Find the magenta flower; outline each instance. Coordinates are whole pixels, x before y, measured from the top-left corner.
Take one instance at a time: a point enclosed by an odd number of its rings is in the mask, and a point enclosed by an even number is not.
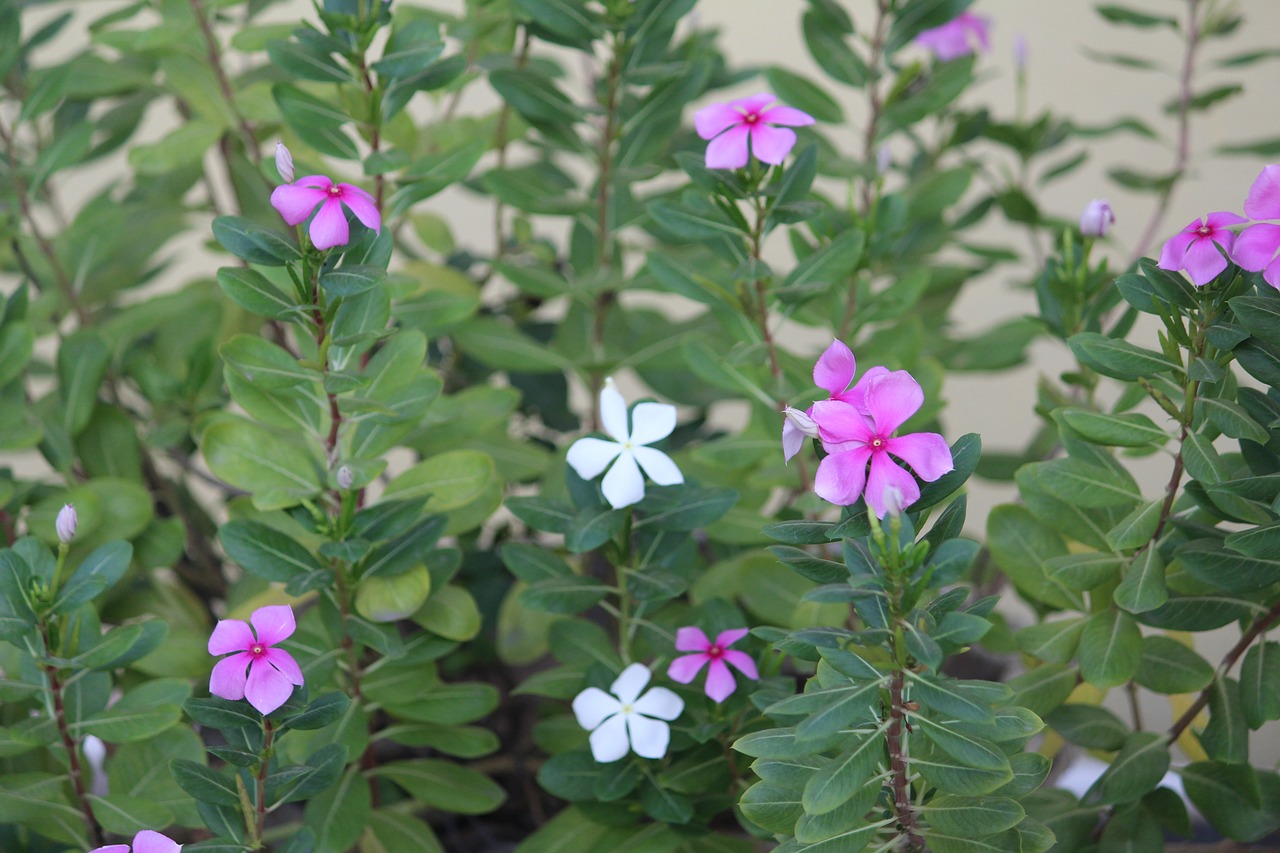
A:
[[[260,607],[249,617],[254,629],[241,620],[219,620],[208,642],[208,652],[213,655],[232,654],[214,665],[210,681],[210,691],[213,695],[230,700],[247,699],[252,706],[265,716],[278,708],[290,697],[294,686],[303,685],[303,675],[295,659],[285,650],[271,647],[292,635],[296,627],[294,616],[290,605]]]
[[[842,341],[835,340],[816,361],[813,373],[814,384],[830,393],[828,399],[848,403],[864,412],[865,383],[871,378],[888,373],[886,368],[879,366],[871,368],[856,385],[852,385],[856,369],[856,361],[850,349]],[[784,460],[788,462],[802,447],[805,438],[808,434],[794,418],[789,416],[784,422],[782,436]],[[804,414],[812,418],[814,412],[811,408]]]
[[[1259,221],[1245,229],[1236,240],[1231,258],[1241,267],[1250,271],[1263,271],[1263,279],[1274,288],[1280,289],[1280,258],[1275,257],[1280,249],[1280,225]],[[1267,165],[1261,172],[1251,187],[1244,205],[1245,213],[1253,220],[1280,219],[1280,165]]]
[[[937,433],[917,433],[895,437],[894,432],[920,408],[924,399],[923,390],[907,371],[885,372],[863,378],[856,388],[862,389],[861,406],[835,400],[814,403],[813,416],[818,423],[824,448],[828,453],[819,466],[815,479],[815,493],[836,505],[851,505],[865,492],[866,501],[881,519],[888,509],[885,501],[886,489],[894,487],[902,494],[898,504],[903,509],[918,500],[920,491],[915,479],[890,456],[903,460],[923,481],[932,482],[953,469],[953,458],[945,439]]]
[[[381,216],[371,195],[359,187],[346,183],[334,184],[328,176],[314,175],[301,178],[292,183],[279,186],[273,191],[270,201],[288,225],[295,226],[306,220],[319,204],[320,209],[310,224],[309,233],[313,246],[322,250],[345,244],[349,241],[349,226],[341,208],[346,205],[364,225],[376,231],[380,230]]]
[[[796,134],[786,127],[813,125],[815,119],[803,111],[787,106],[769,106],[777,100],[772,94],[762,93],[751,97],[705,107],[695,114],[695,128],[701,139],[710,140],[704,160],[708,169],[731,169],[745,167],[749,161],[748,144],[750,140],[750,151],[762,162],[774,165],[781,164],[796,142]]]
[[[678,683],[689,684],[703,667],[709,663],[705,685],[705,694],[719,704],[736,689],[735,680],[726,663],[731,664],[745,676],[754,680],[760,677],[755,663],[746,653],[726,648],[748,634],[748,628],[733,629],[720,632],[713,643],[700,628],[690,626],[678,628],[675,646],[677,650],[696,653],[677,657],[669,666],[668,676]]]
[[[149,830],[142,830],[134,838],[132,844],[132,853],[178,853],[182,846],[160,833]],[[114,844],[96,848],[88,853],[130,853],[130,845],[122,844]]]
[[[990,23],[989,18],[966,11],[944,24],[921,31],[914,39],[914,43],[932,51],[938,60],[946,62],[973,53],[975,49],[974,42],[984,52],[990,49],[989,31]]]
[[[1212,280],[1227,267],[1227,258],[1223,255],[1232,251],[1235,235],[1228,227],[1246,222],[1244,218],[1234,213],[1219,211],[1210,214],[1202,220],[1196,219],[1164,244],[1157,266],[1172,271],[1185,269],[1194,284],[1201,286]]]

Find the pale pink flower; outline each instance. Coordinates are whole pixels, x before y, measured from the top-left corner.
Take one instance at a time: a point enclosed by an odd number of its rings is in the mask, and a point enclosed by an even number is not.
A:
[[[295,659],[285,650],[272,647],[292,635],[296,625],[291,607],[286,605],[260,607],[249,617],[254,629],[241,620],[219,620],[208,642],[208,652],[213,655],[232,654],[214,665],[210,681],[210,691],[213,695],[230,700],[247,699],[251,705],[264,715],[271,713],[287,701],[294,687],[303,685],[303,675]]]
[[[1168,271],[1185,270],[1195,285],[1201,286],[1209,282],[1227,267],[1227,259],[1223,253],[1231,253],[1236,235],[1227,227],[1247,222],[1245,218],[1231,212],[1219,211],[1210,214],[1202,220],[1195,220],[1164,243],[1157,266]]]
[[[771,106],[777,99],[773,94],[764,93],[723,104],[712,104],[695,113],[695,128],[701,139],[709,140],[705,160],[708,169],[731,169],[745,167],[749,161],[748,140],[751,152],[762,162],[774,165],[781,164],[796,142],[796,134],[786,127],[814,125],[815,119],[801,110],[781,105]]]
[[[677,650],[696,653],[677,657],[669,666],[668,676],[677,682],[687,684],[694,679],[703,666],[707,665],[705,694],[719,704],[736,690],[735,678],[726,664],[731,664],[745,676],[754,680],[760,677],[755,663],[746,653],[726,648],[747,635],[749,629],[745,628],[727,630],[718,634],[713,643],[699,627],[690,626],[678,628],[675,645]]]
[[[132,844],[132,853],[177,853],[183,847],[159,832],[148,830],[143,830],[134,837]],[[122,844],[114,844],[96,848],[88,853],[130,853],[130,845]]]
[[[1115,220],[1114,212],[1106,199],[1096,198],[1090,201],[1081,214],[1079,225],[1082,235],[1095,238],[1105,237]]]
[[[890,457],[902,460],[924,481],[933,482],[954,468],[951,450],[943,437],[935,433],[917,433],[895,437],[894,432],[920,408],[924,399],[923,389],[907,371],[886,372],[863,378],[855,388],[863,391],[859,406],[834,399],[815,403],[812,416],[818,422],[824,448],[828,454],[821,462],[815,478],[815,493],[836,505],[851,505],[863,495],[878,517],[884,517],[889,508],[885,502],[886,489],[895,487],[902,497],[893,501],[902,509],[919,499],[920,491],[915,478]]]
[[[1251,271],[1263,271],[1263,278],[1271,287],[1280,289],[1280,259],[1276,256],[1280,248],[1280,225],[1266,222],[1257,222],[1244,230],[1236,240],[1232,252],[1232,259],[1242,268]],[[1280,220],[1280,165],[1265,166],[1250,189],[1244,205],[1245,213],[1253,220]]]
[[[949,61],[973,53],[976,45],[984,52],[990,49],[989,29],[990,25],[990,18],[965,11],[943,25],[921,31],[914,39],[915,43],[932,51],[939,61]]]
[[[375,231],[380,231],[381,216],[372,196],[363,189],[347,183],[334,184],[328,176],[314,175],[301,178],[292,183],[279,186],[272,193],[270,201],[288,225],[295,226],[306,220],[319,204],[320,208],[308,228],[312,244],[322,250],[345,244],[349,241],[349,227],[342,209],[344,205],[352,211],[360,222]]]
[[[865,392],[865,383],[873,377],[887,373],[887,369],[879,366],[871,368],[855,386],[851,387],[856,370],[856,361],[850,349],[842,341],[835,340],[818,359],[813,370],[813,379],[815,384],[829,393],[828,399],[842,401],[861,408]],[[788,462],[802,447],[806,436],[812,435],[789,413],[784,422],[782,436],[784,460]],[[814,412],[811,408],[803,414],[812,420]]]

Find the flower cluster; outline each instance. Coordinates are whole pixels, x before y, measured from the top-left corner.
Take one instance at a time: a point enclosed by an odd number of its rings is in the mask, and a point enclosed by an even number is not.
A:
[[[829,399],[815,403],[805,415],[813,425],[827,455],[820,464],[815,480],[815,493],[835,505],[851,505],[863,496],[879,518],[892,507],[899,510],[914,503],[921,494],[915,479],[893,459],[904,461],[922,481],[932,482],[953,469],[953,457],[944,437],[936,433],[895,434],[896,430],[918,410],[924,401],[923,389],[907,371],[892,371],[880,366],[872,367],[854,384],[857,363],[848,347],[836,339],[816,362],[813,374],[815,385],[829,392]],[[783,424],[784,455],[788,459],[798,451],[807,431],[802,421],[791,414]]]
[[[1195,285],[1202,286],[1223,272],[1229,259],[1245,270],[1262,271],[1264,280],[1273,288],[1280,288],[1280,225],[1261,220],[1280,220],[1280,164],[1265,166],[1251,187],[1244,203],[1245,217],[1226,211],[1213,212],[1202,219],[1196,219],[1164,244],[1158,262],[1160,268],[1168,270],[1185,270]],[[1230,227],[1247,223],[1252,223],[1238,235]]]

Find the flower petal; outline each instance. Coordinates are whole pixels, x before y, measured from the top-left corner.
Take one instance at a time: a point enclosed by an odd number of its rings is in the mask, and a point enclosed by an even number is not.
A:
[[[1280,291],[1280,257],[1270,263],[1266,268],[1263,274],[1264,280],[1272,287]]]
[[[743,124],[734,127],[717,137],[708,144],[705,157],[705,165],[711,169],[732,169],[745,167],[749,160],[748,145],[749,127]]]
[[[657,759],[664,757],[669,745],[670,729],[667,723],[637,714],[626,715],[626,721],[631,747],[636,754],[644,758]]]
[[[576,696],[572,704],[572,708],[580,726],[588,731],[596,729],[606,718],[619,712],[622,705],[616,698],[595,687],[588,687]]]
[[[1179,270],[1184,267],[1186,251],[1197,238],[1193,228],[1191,232],[1185,230],[1176,234],[1164,243],[1157,265],[1160,269],[1171,270]],[[1192,224],[1197,225],[1199,220]]]
[[[624,443],[630,440],[630,431],[628,427],[627,408],[626,402],[611,379],[607,379],[604,387],[600,393],[600,408],[601,420],[605,433],[617,441]]]
[[[374,199],[370,194],[361,188],[347,183],[341,183],[337,185],[342,191],[341,200],[355,215],[360,222],[375,231],[380,231],[381,216]]]
[[[838,339],[833,341],[818,359],[813,370],[813,378],[815,385],[827,391],[832,397],[846,390],[852,381],[856,371],[856,360],[850,348]]]
[[[1227,260],[1214,242],[1208,239],[1194,241],[1184,257],[1184,268],[1195,285],[1201,286],[1211,281],[1227,267]]]
[[[291,636],[297,628],[292,608],[288,605],[274,605],[259,608],[251,615],[250,620],[256,632],[258,641],[268,646],[275,645]]]
[[[717,703],[721,703],[726,698],[733,693],[736,688],[736,683],[728,667],[722,659],[712,660],[709,667],[704,689],[707,696]]]
[[[666,486],[681,484],[685,481],[679,469],[666,453],[653,448],[638,446],[633,448],[632,453],[644,471],[655,484]]]
[[[648,445],[665,438],[670,435],[676,424],[677,416],[676,407],[672,405],[650,402],[636,404],[632,413],[632,428],[630,436],[631,442],[636,445]]]
[[[213,668],[210,679],[210,693],[215,696],[232,701],[244,699],[248,665],[253,661],[253,656],[247,652],[242,652],[220,660]]]
[[[833,504],[845,506],[855,503],[862,493],[866,478],[867,461],[872,454],[870,448],[865,446],[851,451],[832,453],[823,459],[816,474],[814,488],[816,495]]]
[[[865,416],[870,418],[870,413],[866,405],[866,392],[872,381],[879,377],[890,373],[887,367],[876,365],[867,370],[853,387],[833,396],[832,399],[844,402],[852,406]]]
[[[743,652],[735,650],[727,650],[724,655],[724,660],[731,664],[749,678],[754,680],[759,678],[758,670],[755,662],[750,656]]]
[[[626,719],[626,715],[617,713],[605,721],[594,730],[588,738],[593,758],[599,763],[609,763],[623,758],[630,749]]]
[[[803,447],[806,435],[788,419],[784,419],[781,440],[784,457],[784,463],[788,463]]]
[[[1280,219],[1280,165],[1266,165],[1251,186],[1244,204],[1244,211],[1251,219]]]
[[[633,706],[638,713],[648,716],[670,721],[676,719],[682,712],[684,708],[684,702],[679,696],[669,689],[664,687],[654,687],[634,702]]]
[[[591,480],[598,476],[622,451],[622,445],[616,442],[590,437],[577,439],[570,447],[565,460],[583,480]]]
[[[249,675],[244,690],[246,700],[263,715],[268,715],[286,702],[292,693],[294,686],[286,675],[263,660],[256,660],[249,666]]]
[[[1235,241],[1232,252],[1232,259],[1241,267],[1250,271],[1262,270],[1270,263],[1280,248],[1280,225],[1265,223],[1257,223],[1244,230]]]
[[[1226,211],[1217,211],[1209,214],[1204,220],[1204,224],[1208,226],[1215,231],[1231,226],[1242,224],[1248,221],[1246,218],[1234,213]]]
[[[701,139],[710,140],[731,127],[743,122],[743,114],[728,104],[718,103],[702,108],[696,112],[694,118],[695,130]]]
[[[915,479],[905,470],[898,465],[885,453],[877,453],[872,458],[865,490],[865,500],[879,518],[883,518],[886,514],[885,493],[889,486],[895,487],[902,494],[898,504],[904,509],[919,499],[920,491]]]
[[[730,629],[720,632],[715,639],[715,644],[724,648],[733,644],[744,637],[749,633],[749,629],[744,627],[737,629]]]
[[[675,647],[678,651],[693,652],[705,652],[712,644],[703,630],[695,626],[686,626],[678,629],[676,634]]]
[[[632,663],[622,671],[610,687],[610,691],[622,704],[633,704],[647,685],[651,677],[650,670],[644,665],[640,663]]]
[[[142,830],[133,838],[133,853],[179,853],[181,846],[162,834],[151,830]]]
[[[220,655],[236,652],[246,651],[255,643],[255,638],[247,623],[241,620],[220,620],[216,625],[208,642],[208,652],[213,655]]]
[[[304,187],[293,184],[285,184],[275,188],[270,197],[270,203],[279,212],[286,223],[295,226],[306,220],[317,205],[329,198],[326,190]]]
[[[915,433],[891,438],[885,441],[884,448],[891,454],[905,461],[920,479],[929,482],[936,480],[954,468],[954,462],[949,446],[942,435],[935,433]]]
[[[708,655],[699,653],[681,656],[674,659],[670,665],[667,672],[668,677],[677,682],[684,684],[690,683],[702,668],[710,659]]]
[[[728,105],[745,115],[754,113],[758,115],[772,104],[777,101],[777,97],[770,93],[761,93],[732,101]]]
[[[332,181],[327,175],[318,174],[305,176],[294,181],[293,185],[299,187],[304,187],[324,190],[328,196],[327,192],[333,185]]]
[[[645,495],[644,480],[632,451],[623,451],[601,482],[602,491],[606,499],[613,508],[618,509],[638,503]]]
[[[898,370],[876,378],[868,384],[865,403],[880,436],[886,436],[896,430],[920,408],[924,401],[924,393],[918,382],[906,370]]]
[[[774,127],[762,124],[756,124],[750,131],[752,153],[762,162],[774,165],[780,165],[794,146],[796,142],[796,133],[790,129]]]
[[[299,665],[289,652],[278,648],[272,648],[267,650],[263,657],[270,664],[281,672],[294,686],[301,686],[304,682],[304,677]]]
[[[833,400],[816,402],[812,408],[812,418],[818,425],[821,439],[824,443],[859,442],[868,442],[876,437],[875,426],[867,416],[848,403]]]
[[[349,239],[349,227],[340,202],[334,196],[328,196],[311,222],[309,233],[312,243],[316,249],[322,250],[346,244]]]
[[[799,109],[787,106],[779,105],[768,109],[759,114],[760,121],[773,125],[792,126],[790,127],[814,125],[815,118]]]
[[[114,844],[92,849],[89,853],[130,853],[130,849],[129,845],[119,844]]]

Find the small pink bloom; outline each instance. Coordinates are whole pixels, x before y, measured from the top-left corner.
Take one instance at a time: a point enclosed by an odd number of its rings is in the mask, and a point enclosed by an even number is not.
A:
[[[144,830],[136,834],[132,844],[132,853],[178,853],[182,846],[160,833],[149,830]],[[90,853],[130,853],[130,845],[120,844],[115,844],[93,849]]]
[[[749,161],[748,140],[752,152],[762,162],[774,165],[781,164],[796,142],[796,134],[786,127],[813,125],[815,119],[803,111],[787,106],[769,106],[777,100],[772,94],[764,93],[723,104],[713,104],[695,113],[695,128],[701,139],[710,140],[706,153],[706,167],[714,169],[730,169],[745,167]]]
[[[853,380],[856,370],[856,361],[850,349],[842,341],[835,340],[816,361],[813,373],[814,384],[828,392],[828,399],[849,403],[860,410],[864,410],[865,383],[875,377],[889,372],[886,368],[879,366],[871,368],[857,384],[853,386]],[[806,434],[792,418],[788,416],[784,421],[782,437],[784,452],[784,461],[788,462],[802,448]],[[813,416],[812,407],[805,414],[811,421]]]
[[[908,507],[920,497],[920,491],[914,477],[890,458],[903,460],[924,481],[933,482],[954,468],[950,449],[943,437],[935,433],[917,433],[895,437],[894,432],[920,408],[925,397],[917,381],[906,371],[885,372],[863,378],[855,389],[863,389],[860,406],[837,400],[814,403],[813,416],[819,425],[824,448],[829,454],[821,462],[815,478],[815,493],[836,505],[851,505],[863,495],[878,517],[883,518],[889,508],[885,502],[886,489],[895,487],[901,495],[891,500],[900,508]]]
[[[704,665],[709,664],[705,686],[706,695],[719,704],[736,689],[735,680],[726,663],[731,664],[745,676],[754,680],[760,677],[755,663],[746,653],[726,648],[748,634],[748,628],[733,629],[720,632],[713,643],[700,628],[690,626],[678,629],[675,646],[677,650],[696,653],[677,657],[669,666],[668,676],[677,682],[687,684],[693,680]]]
[[[990,47],[989,32],[990,22],[989,18],[966,11],[941,26],[921,31],[914,39],[915,43],[932,51],[938,60],[946,62],[973,53],[975,40],[982,51],[988,51]]]
[[[341,208],[346,205],[364,225],[376,231],[380,230],[381,216],[371,195],[359,187],[346,183],[334,184],[328,176],[315,175],[301,178],[292,183],[279,186],[273,191],[270,201],[288,225],[295,226],[306,220],[319,204],[320,208],[311,222],[309,232],[313,246],[322,250],[346,244],[349,239],[349,226]]]
[[[1280,249],[1280,225],[1264,222],[1256,222],[1244,230],[1239,236],[1232,251],[1232,259],[1241,267],[1250,271],[1263,271],[1263,279],[1274,288],[1280,289],[1280,258],[1276,257]],[[1280,220],[1280,165],[1267,165],[1262,171],[1251,187],[1244,205],[1245,213],[1253,220]]]
[[[1087,237],[1100,238],[1106,236],[1111,226],[1115,221],[1115,217],[1111,207],[1106,199],[1096,198],[1091,200],[1081,214],[1079,225],[1081,233]]]
[[[295,659],[285,650],[271,647],[292,635],[296,626],[291,607],[286,605],[260,607],[249,617],[254,629],[241,620],[219,620],[208,643],[208,652],[213,655],[232,654],[214,665],[210,681],[210,691],[213,695],[230,700],[245,699],[262,714],[269,714],[287,701],[294,687],[303,685],[303,675]]]
[[[1210,214],[1202,220],[1196,219],[1164,244],[1157,266],[1169,270],[1186,270],[1193,283],[1198,286],[1208,283],[1226,268],[1227,260],[1223,253],[1231,253],[1236,235],[1227,227],[1247,222],[1245,218],[1230,212],[1219,211]]]

